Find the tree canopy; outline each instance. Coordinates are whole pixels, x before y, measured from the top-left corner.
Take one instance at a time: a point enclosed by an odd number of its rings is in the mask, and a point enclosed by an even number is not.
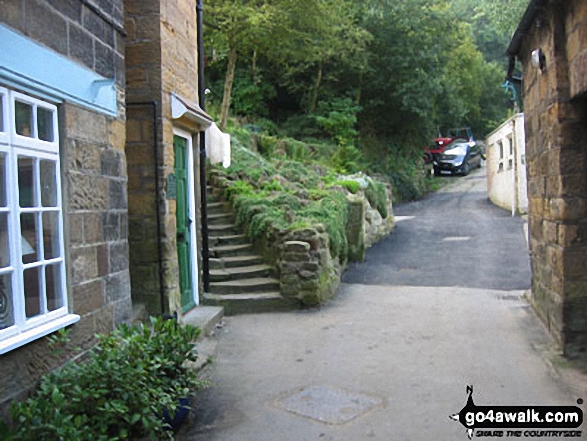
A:
[[[470,126],[478,138],[488,133],[507,116],[512,104],[501,86],[505,81],[506,48],[515,27],[528,4],[528,0],[320,0],[207,0],[205,4],[207,78],[212,104],[217,110],[223,127],[229,113],[252,122],[263,120],[268,124],[275,124],[291,136],[304,137],[326,136],[345,146],[351,144],[375,154],[390,153],[403,146],[421,146],[429,139],[449,127]]]

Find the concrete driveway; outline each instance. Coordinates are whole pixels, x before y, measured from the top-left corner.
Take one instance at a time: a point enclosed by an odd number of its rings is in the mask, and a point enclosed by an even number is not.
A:
[[[351,266],[334,300],[320,309],[285,313],[230,316],[214,338],[218,341],[217,353],[208,372],[212,386],[198,394],[195,412],[177,439],[219,441],[388,440],[467,440],[465,428],[448,417],[462,409],[467,401],[466,385],[473,385],[476,405],[575,405],[582,390],[553,364],[552,342],[522,296],[530,281],[522,222],[487,204],[481,171],[463,178],[426,200],[396,208],[396,213],[404,217],[394,234],[368,252],[366,263]],[[449,227],[453,222],[445,218],[451,213],[462,228],[458,232]],[[510,276],[495,273],[502,270]]]

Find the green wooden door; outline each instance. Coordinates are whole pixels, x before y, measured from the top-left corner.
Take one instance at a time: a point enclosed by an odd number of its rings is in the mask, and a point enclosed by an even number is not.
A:
[[[177,245],[182,309],[184,313],[195,305],[193,294],[191,239],[191,222],[189,214],[189,195],[187,161],[187,150],[188,146],[187,139],[178,136],[174,136],[175,175],[177,188],[176,211],[177,239]]]

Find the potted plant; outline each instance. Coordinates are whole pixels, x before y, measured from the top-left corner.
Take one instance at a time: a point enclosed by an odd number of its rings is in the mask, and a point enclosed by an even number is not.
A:
[[[195,342],[200,332],[197,328],[180,325],[173,320],[151,319],[149,325],[130,326],[122,325],[108,335],[98,335],[98,345],[89,352],[86,362],[70,362],[60,370],[49,374],[42,378],[39,388],[33,396],[24,402],[13,405],[12,410],[15,432],[6,439],[37,441],[65,439],[105,441],[133,439],[173,440],[171,424],[176,423],[175,416],[186,412],[185,399],[202,383],[186,363],[197,359]],[[165,412],[173,417],[166,422],[164,416]]]

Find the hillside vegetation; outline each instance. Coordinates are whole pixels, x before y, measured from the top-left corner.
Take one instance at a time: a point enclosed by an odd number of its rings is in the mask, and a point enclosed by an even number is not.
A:
[[[363,191],[371,206],[385,219],[389,215],[386,196],[386,187],[384,183],[361,173],[348,175],[345,166],[353,165],[343,161],[337,168],[330,163],[333,146],[328,144],[312,145],[291,139],[280,139],[273,136],[252,133],[243,128],[232,127],[232,164],[227,170],[217,166],[212,172],[216,182],[220,182],[225,189],[224,194],[235,210],[237,226],[244,228],[247,235],[256,241],[262,239],[269,230],[298,230],[321,224],[328,235],[331,255],[345,262],[348,256],[348,243],[346,233],[348,201],[346,195]],[[253,151],[257,149],[264,154]]]
[[[347,0],[208,0],[205,9],[206,70],[208,110],[218,118],[221,129],[236,130],[228,126],[231,115],[240,125],[239,140],[252,135],[256,137],[259,150],[266,159],[285,148],[290,159],[313,159],[339,174],[352,174],[362,170],[392,182],[396,200],[414,199],[435,187],[434,180],[426,177],[421,162],[422,150],[431,138],[451,127],[470,126],[479,140],[512,113],[513,102],[503,86],[507,61],[504,54],[514,27],[527,5],[528,0],[367,0],[359,2]]]

